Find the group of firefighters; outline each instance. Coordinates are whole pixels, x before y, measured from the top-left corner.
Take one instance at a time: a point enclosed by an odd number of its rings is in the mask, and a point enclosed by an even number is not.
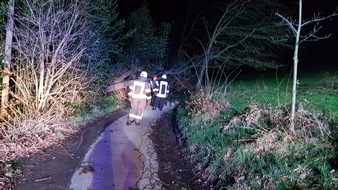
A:
[[[154,107],[151,109],[156,110],[157,108],[162,111],[169,93],[169,85],[167,79],[167,75],[163,74],[159,79],[156,74],[150,79],[148,79],[148,75],[146,71],[142,71],[137,79],[132,81],[129,87],[128,97],[131,104],[131,108],[128,119],[127,124],[128,125],[135,121],[135,125],[140,125],[140,121],[142,120],[144,108],[149,104]]]

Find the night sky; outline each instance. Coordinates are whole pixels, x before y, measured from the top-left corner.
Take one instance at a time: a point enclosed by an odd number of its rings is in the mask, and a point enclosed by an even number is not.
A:
[[[333,64],[338,66],[338,16],[320,23],[324,27],[320,30],[321,34],[331,34],[331,38],[315,42],[307,42],[300,45],[303,47],[307,47],[307,52],[300,52],[300,62],[314,64]],[[199,10],[209,5],[217,0],[146,0],[150,9],[151,15],[157,24],[164,21],[173,23],[173,31],[179,31],[181,28],[187,14],[189,7],[189,2],[194,1],[192,8],[196,10]],[[311,18],[314,13],[321,13],[324,17],[334,12],[338,6],[338,2],[335,0],[326,0],[318,1],[311,0],[313,1],[303,1],[303,18]],[[144,1],[142,0],[117,0],[118,4],[118,9],[121,17],[127,17],[131,11],[134,11],[142,5]],[[295,14],[298,14],[298,7],[297,0],[279,0],[284,4],[294,11]],[[290,61],[292,62],[292,57],[290,57]],[[218,0],[219,1],[226,1],[224,0]]]

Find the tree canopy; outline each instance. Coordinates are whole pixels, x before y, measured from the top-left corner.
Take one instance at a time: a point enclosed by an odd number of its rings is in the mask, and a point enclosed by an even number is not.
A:
[[[126,28],[133,31],[131,38],[126,42],[124,51],[121,55],[121,59],[131,67],[137,67],[145,69],[150,69],[155,71],[163,69],[163,60],[166,55],[169,34],[171,26],[169,23],[164,22],[158,27],[155,25],[148,8],[146,4],[144,4],[138,9],[134,12],[133,11],[127,19]]]

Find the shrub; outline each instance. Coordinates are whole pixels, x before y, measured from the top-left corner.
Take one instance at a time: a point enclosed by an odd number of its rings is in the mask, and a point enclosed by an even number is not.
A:
[[[185,103],[185,109],[187,113],[188,116],[195,117],[199,117],[202,121],[206,122],[211,120],[213,119],[220,114],[221,111],[226,109],[230,107],[228,101],[222,98],[215,98],[208,96],[205,95],[203,91],[200,91],[200,92],[190,96],[188,100]]]

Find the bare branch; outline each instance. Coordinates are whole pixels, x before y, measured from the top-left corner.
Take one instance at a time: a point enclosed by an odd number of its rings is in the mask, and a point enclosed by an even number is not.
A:
[[[285,21],[279,24],[284,24],[285,22],[287,26],[288,25],[292,31],[295,36],[297,32],[297,30],[294,26],[294,20],[293,22],[291,18],[287,19],[283,16],[277,12],[275,14],[279,17],[283,19],[281,20]]]
[[[295,20],[294,20],[290,17],[291,18],[286,18],[277,12],[274,14],[276,15],[282,19],[282,22],[276,24],[279,25],[286,25],[290,28],[293,33],[294,36],[297,36],[298,32],[298,28],[297,30],[296,27],[300,27],[301,28],[308,25],[315,24],[312,29],[311,31],[310,31],[305,35],[300,36],[299,44],[306,41],[317,41],[329,38],[331,35],[318,36],[316,35],[322,27],[322,26],[317,27],[317,26],[320,22],[331,18],[338,15],[338,9],[336,9],[333,13],[327,16],[321,16],[321,14],[319,13],[314,13],[314,14],[313,18],[309,20],[304,22],[300,22],[300,24],[296,24]]]
[[[66,88],[73,88],[72,92],[76,94],[81,90],[83,90],[86,84],[83,71],[81,71],[81,65],[79,61],[86,49],[85,42],[85,36],[89,29],[88,23],[85,15],[89,4],[85,1],[75,0],[71,2],[52,1],[44,0],[40,2],[26,0],[23,5],[27,10],[18,11],[18,17],[15,19],[17,24],[15,29],[16,35],[16,40],[12,47],[20,53],[16,60],[17,68],[15,75],[18,77],[17,86],[19,90],[16,95],[17,99],[33,102],[37,110],[42,110],[54,103],[62,104],[62,101],[58,101],[69,95],[66,92],[71,92]],[[72,78],[77,78],[83,82],[75,81]]]

